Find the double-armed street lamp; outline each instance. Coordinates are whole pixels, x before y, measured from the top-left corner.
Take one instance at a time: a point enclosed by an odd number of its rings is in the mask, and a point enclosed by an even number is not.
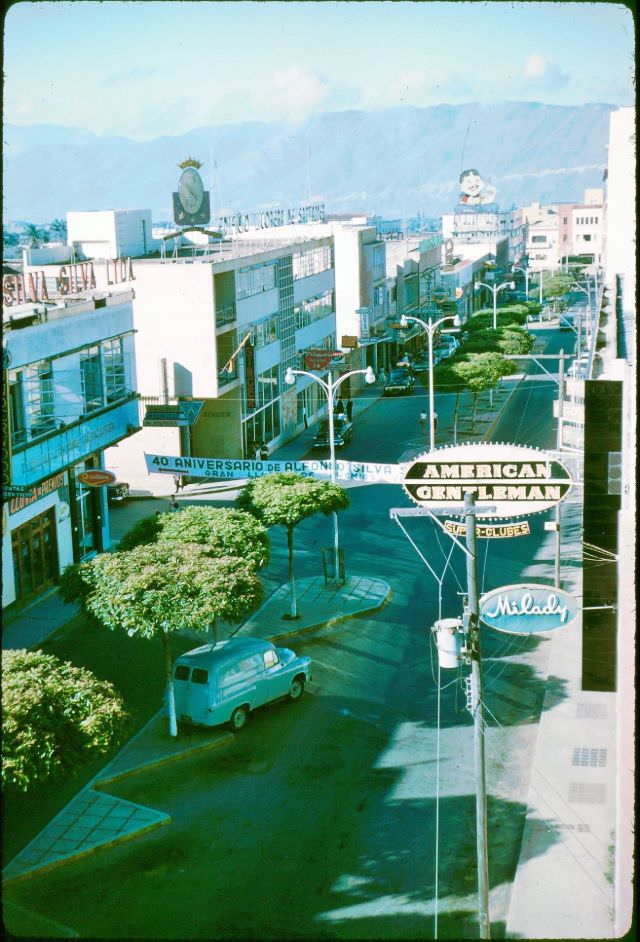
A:
[[[351,376],[364,374],[366,384],[371,384],[375,382],[375,377],[371,365],[364,369],[353,370],[341,375],[335,382],[330,372],[325,380],[311,372],[303,370],[295,370],[289,366],[285,373],[284,380],[287,385],[294,385],[296,381],[296,376],[306,376],[320,385],[327,395],[328,411],[331,474],[331,480],[334,484],[336,480],[336,464],[334,426],[334,410],[335,392],[342,383]],[[335,578],[338,585],[340,580],[339,571],[339,536],[337,512],[333,511]]]
[[[591,298],[588,281],[586,288],[575,283],[570,286],[570,290],[584,293],[587,298],[587,323],[586,342],[589,343],[589,335],[592,331],[592,319]],[[578,324],[576,332],[577,334],[577,355],[579,359],[581,351],[581,319],[578,314]]]
[[[428,339],[429,375],[429,418],[430,440],[430,450],[434,450],[435,442],[434,404],[433,353],[433,336],[439,326],[449,320],[453,321],[455,327],[460,327],[460,319],[458,315],[452,315],[446,316],[434,322],[430,320],[427,322],[416,317],[403,314],[400,321],[401,328],[407,327],[410,322],[414,322],[420,325],[427,335]]]
[[[523,273],[525,277],[525,288],[526,298],[528,301],[529,295],[529,272],[527,268],[523,268],[518,266],[513,266],[512,271],[513,272],[519,271]]]
[[[497,295],[499,291],[505,288],[510,288],[512,291],[515,287],[515,283],[511,281],[507,282],[503,282],[499,285],[495,286],[481,282],[475,282],[475,290],[477,291],[480,287],[484,287],[492,291],[493,297],[493,329],[497,329]]]

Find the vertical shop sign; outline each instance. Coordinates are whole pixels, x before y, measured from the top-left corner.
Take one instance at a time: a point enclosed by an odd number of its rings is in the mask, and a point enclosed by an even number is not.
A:
[[[254,346],[249,340],[244,346],[245,354],[245,374],[246,392],[247,408],[253,411],[256,407],[256,388],[255,365],[255,357]]]

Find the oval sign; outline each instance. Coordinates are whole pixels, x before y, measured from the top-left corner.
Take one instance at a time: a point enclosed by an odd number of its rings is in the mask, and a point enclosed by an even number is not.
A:
[[[522,516],[547,510],[563,500],[571,488],[572,480],[568,470],[560,461],[538,449],[528,446],[486,443],[477,443],[443,447],[421,455],[408,467],[402,486],[410,498],[417,504],[431,509],[442,508],[449,510],[452,515],[461,515],[465,492],[473,493],[477,504],[490,504],[494,509],[476,515],[480,518],[493,518]]]
[[[565,627],[575,619],[579,609],[577,601],[569,594],[561,589],[539,584],[518,584],[501,587],[485,594],[479,599],[479,612],[481,620],[493,629],[511,634],[531,634],[542,633]]]
[[[96,487],[110,484],[116,482],[116,476],[113,472],[103,469],[91,469],[77,474],[77,480],[89,486]]]

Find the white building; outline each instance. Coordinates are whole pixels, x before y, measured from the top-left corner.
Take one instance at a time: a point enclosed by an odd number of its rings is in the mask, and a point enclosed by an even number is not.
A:
[[[474,244],[481,246],[507,240],[508,264],[515,264],[524,255],[526,243],[526,226],[520,209],[505,211],[494,210],[485,212],[480,205],[474,212],[467,206],[464,212],[460,211],[442,215],[442,233],[444,241],[452,239],[454,255],[461,257],[468,253],[467,246]]]
[[[602,189],[587,189],[585,193],[585,199],[583,204],[572,207],[572,255],[577,256],[592,256],[593,263],[598,267],[602,266],[604,254],[604,198]]]
[[[176,259],[132,261],[135,278],[134,321],[138,351],[138,386],[144,406],[142,430],[107,455],[107,465],[139,493],[170,493],[174,488],[172,477],[148,473],[143,453],[208,457],[254,458],[256,442],[265,442],[271,449],[295,435],[303,426],[303,408],[310,419],[326,410],[326,399],[317,383],[302,379],[293,389],[282,382],[287,367],[303,367],[303,351],[336,350],[335,286],[332,237],[306,238],[297,226],[297,238],[238,240],[211,246],[210,254]]]
[[[76,259],[113,259],[123,257],[139,257],[159,248],[159,243],[153,238],[152,231],[151,211],[147,209],[135,209],[131,210],[108,210],[67,212],[67,242],[73,248]]]

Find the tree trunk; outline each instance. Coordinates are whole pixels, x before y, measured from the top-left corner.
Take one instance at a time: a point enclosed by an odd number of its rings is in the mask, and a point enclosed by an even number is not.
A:
[[[177,737],[177,725],[174,690],[172,676],[172,663],[169,642],[169,633],[163,629],[162,635],[167,685],[166,690],[169,724],[169,732],[171,737]]]
[[[287,536],[289,560],[289,575],[291,591],[291,605],[290,616],[293,620],[298,618],[298,612],[294,572],[294,540],[293,525],[287,525]]]

